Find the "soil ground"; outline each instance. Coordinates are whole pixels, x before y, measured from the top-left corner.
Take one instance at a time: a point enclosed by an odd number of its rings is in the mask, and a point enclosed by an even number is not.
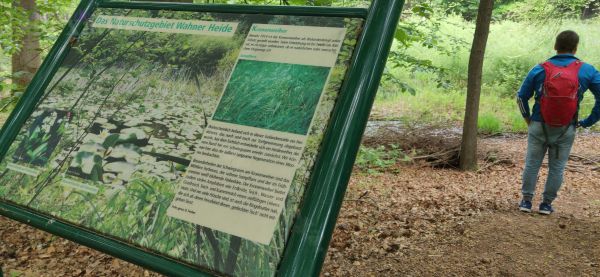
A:
[[[481,141],[482,151],[498,151],[514,161],[513,165],[493,166],[479,173],[465,173],[450,169],[434,169],[416,166],[400,166],[395,174],[385,173],[378,176],[367,176],[355,171],[331,244],[323,272],[325,276],[580,276],[600,276],[600,172],[570,161],[573,169],[582,172],[566,171],[564,184],[554,205],[556,212],[550,216],[522,213],[517,210],[517,204],[520,199],[520,183],[526,139],[522,138],[489,138]],[[600,155],[600,137],[592,135],[579,136],[573,150],[573,154]],[[544,167],[539,180],[545,180],[546,172]],[[538,196],[544,186],[538,186]]]
[[[356,169],[349,186],[322,272],[323,276],[543,276],[600,276],[600,172],[597,165],[571,161],[571,169],[565,173],[565,182],[554,205],[556,212],[549,216],[517,212],[516,206],[520,196],[520,175],[522,170],[526,139],[522,137],[493,137],[480,140],[480,153],[496,153],[509,161],[493,165],[481,164],[485,169],[476,173],[466,173],[451,169],[432,168],[426,164],[399,164],[378,174],[368,174]],[[146,270],[0,216],[0,263],[7,276],[157,276]],[[600,157],[600,136],[593,134],[579,134],[573,149],[572,154],[588,157]],[[546,169],[542,168],[540,180],[545,180]],[[538,194],[543,190],[540,184]]]

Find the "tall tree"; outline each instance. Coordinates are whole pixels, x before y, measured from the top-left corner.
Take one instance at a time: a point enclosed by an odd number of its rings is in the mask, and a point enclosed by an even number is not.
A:
[[[23,28],[25,32],[22,38],[21,37],[20,50],[12,54],[12,69],[13,83],[20,87],[25,87],[30,82],[41,63],[40,50],[40,35],[37,26],[41,18],[36,4],[35,0],[13,0],[12,4],[14,9],[23,9],[29,16],[29,20],[23,26],[13,26],[13,29],[19,28]]]
[[[594,17],[598,14],[600,7],[600,0],[590,0],[583,9],[581,16],[581,19],[589,19]]]
[[[477,129],[478,115],[481,87],[484,56],[488,38],[493,7],[494,7],[494,0],[481,0],[479,4],[475,33],[469,59],[468,72],[467,95],[462,140],[460,155],[460,168],[463,170],[475,170],[477,167]]]

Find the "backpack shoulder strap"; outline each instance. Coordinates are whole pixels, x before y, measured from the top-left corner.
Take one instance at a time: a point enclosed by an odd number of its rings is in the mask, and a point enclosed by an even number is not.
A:
[[[554,69],[558,68],[558,66],[548,60],[546,61],[540,64],[540,65],[544,70],[546,72],[552,71]]]
[[[543,68],[545,76],[544,81],[545,83],[549,78],[549,77],[556,68],[556,65],[555,65],[548,60],[544,62],[539,65]]]
[[[568,65],[575,67],[578,71],[583,65],[585,63],[580,60],[576,59],[575,61],[570,64]]]

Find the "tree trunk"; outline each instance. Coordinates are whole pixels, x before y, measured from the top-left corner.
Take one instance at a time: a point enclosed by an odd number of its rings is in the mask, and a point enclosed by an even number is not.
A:
[[[581,19],[584,20],[592,18],[596,16],[598,12],[598,10],[600,6],[600,1],[596,0],[595,0],[588,3],[583,10],[581,15]]]
[[[34,0],[13,0],[12,5],[16,8],[23,8],[29,15],[29,20],[26,26],[13,26],[13,28],[25,28],[25,34],[20,43],[21,47],[20,50],[12,55],[12,64],[13,84],[17,85],[19,90],[24,89],[30,82],[41,63],[39,34],[37,27],[38,23],[41,18],[37,10],[37,6]]]
[[[467,95],[461,148],[460,155],[460,168],[463,170],[476,170],[477,166],[477,128],[479,104],[481,88],[482,72],[484,57],[489,31],[494,0],[481,0],[479,6],[475,32],[469,60],[468,73]]]

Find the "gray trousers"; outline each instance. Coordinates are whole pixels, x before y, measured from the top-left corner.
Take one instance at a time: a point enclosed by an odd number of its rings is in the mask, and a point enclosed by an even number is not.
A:
[[[548,175],[543,194],[543,202],[550,203],[556,198],[563,181],[564,172],[573,143],[575,138],[576,130],[575,126],[571,125],[564,127],[552,127],[546,126],[547,140],[543,128],[542,123],[538,122],[532,121],[528,128],[528,142],[525,166],[522,177],[522,190],[523,198],[527,200],[531,200],[535,194],[536,185],[540,168],[547,152],[548,154]]]

